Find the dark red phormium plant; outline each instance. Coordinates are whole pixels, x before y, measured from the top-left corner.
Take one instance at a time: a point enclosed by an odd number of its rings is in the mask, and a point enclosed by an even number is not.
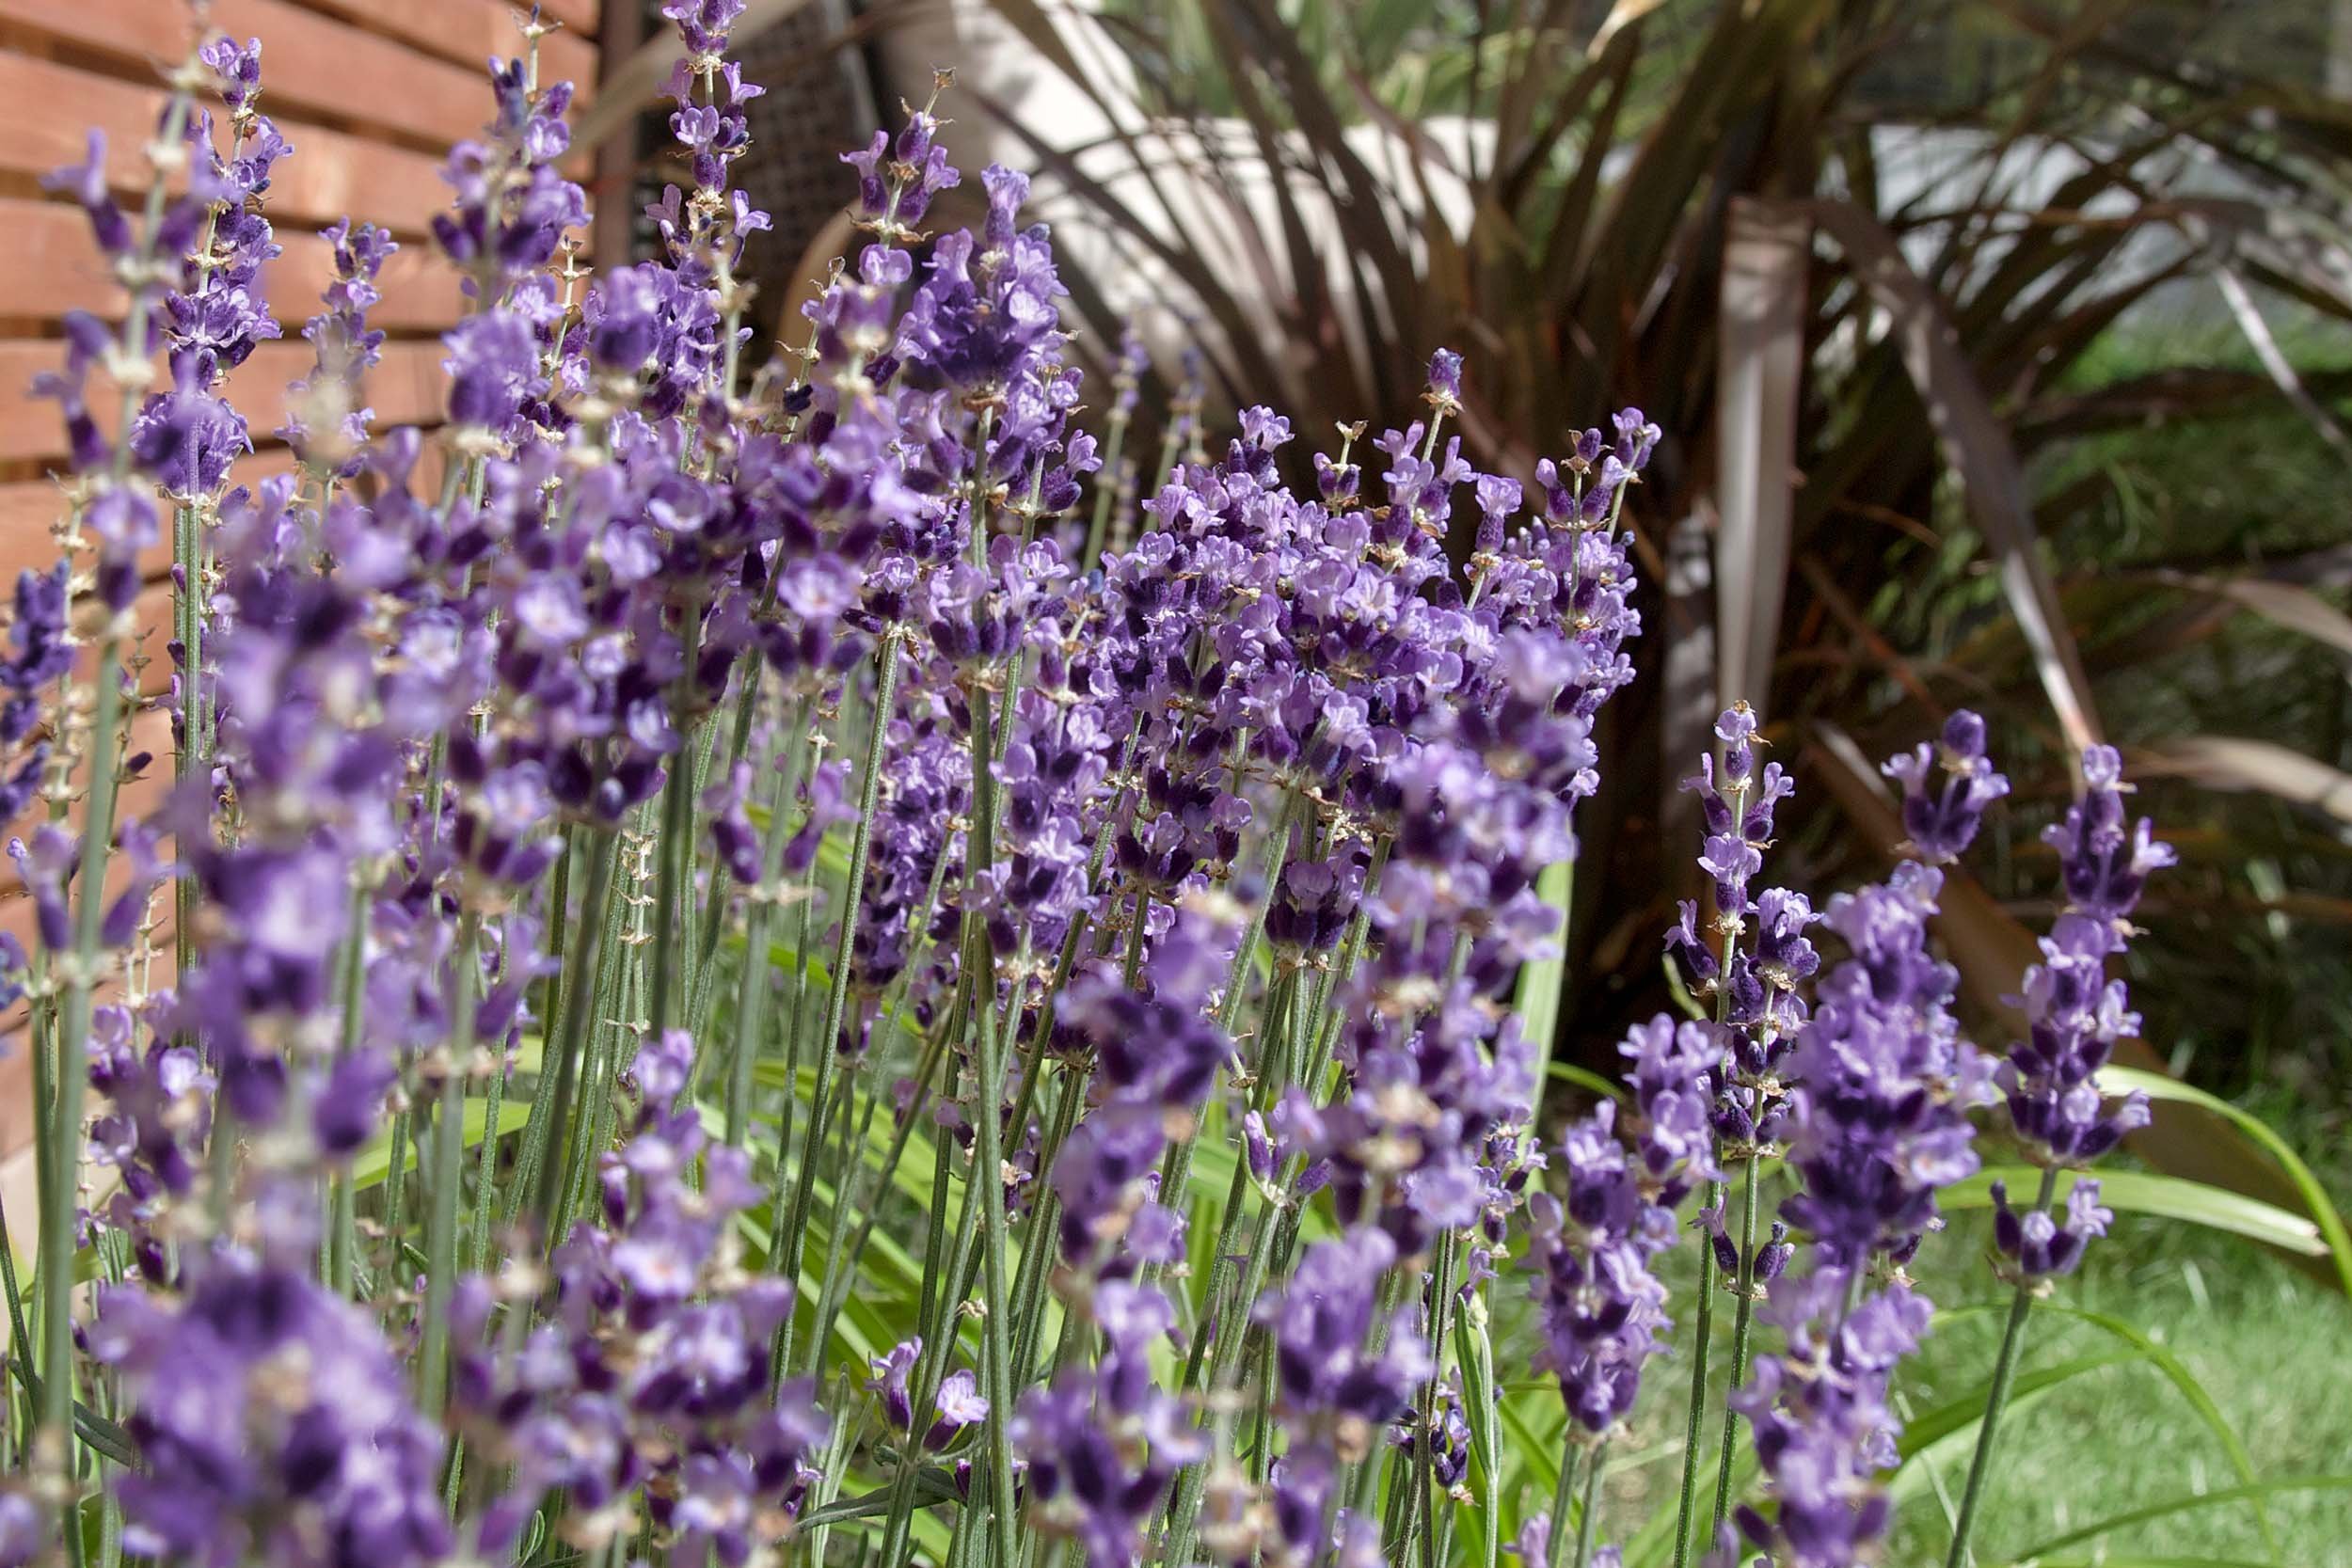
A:
[[[691,182],[656,205],[657,260],[591,278],[572,261],[586,200],[562,174],[569,87],[538,80],[535,48],[493,69],[494,121],[448,161],[453,201],[434,234],[472,304],[447,338],[445,424],[378,433],[365,405],[383,233],[339,224],[313,372],[291,391],[283,477],[230,484],[254,438],[221,376],[278,327],[261,304],[270,168],[290,150],[260,110],[260,45],[204,39],[174,78],[144,209],[126,213],[90,165],[62,178],[131,290],[119,327],[75,319],[53,393],[72,429],[74,563],[20,585],[5,680],[11,807],[77,765],[91,786],[17,848],[40,942],[7,956],[40,1065],[41,1250],[8,1419],[0,1564],[62,1552],[206,1565],[818,1561],[850,1529],[882,1560],[1350,1563],[1500,1552],[1493,1299],[1533,1295],[1577,1456],[1522,1549],[1552,1564],[1594,1556],[1601,1455],[1673,1324],[1653,1265],[1704,1186],[1702,1265],[1737,1294],[1729,1377],[1707,1376],[1711,1283],[1700,1299],[1679,1555],[1690,1546],[1710,1388],[1754,1423],[1769,1491],[1735,1517],[1759,1549],[1805,1566],[1850,1562],[1883,1527],[1889,1374],[1925,1320],[1900,1268],[1936,1223],[1935,1192],[1977,1168],[1969,1120],[1995,1079],[1947,1012],[1953,974],[1925,945],[1941,874],[2004,787],[1969,724],[1893,765],[1922,860],[1816,914],[1789,890],[1752,892],[1788,782],[1735,706],[1699,776],[1714,897],[1669,934],[1707,1013],[1635,1031],[1629,1093],[1541,1148],[1534,1123],[1546,1052],[1503,998],[1559,935],[1540,874],[1575,857],[1574,809],[1596,786],[1595,715],[1633,671],[1624,514],[1658,434],[1631,410],[1537,468],[1537,498],[1462,458],[1460,358],[1431,360],[1424,418],[1313,457],[1309,490],[1284,483],[1285,418],[1251,406],[1235,437],[1145,474],[1101,473],[1046,230],[1021,223],[1025,178],[991,167],[981,228],[925,234],[930,198],[959,182],[931,104],[850,157],[866,245],[816,302],[797,371],[746,365],[741,251],[767,221],[729,182],[753,87],[723,57],[740,0],[680,0],[672,124]],[[2160,847],[2124,831],[2111,752],[2058,838],[2073,906],[2027,988],[2037,1027],[1997,1076],[2016,1124],[2055,1171],[2115,1141],[2091,1079],[2127,1014],[2100,972]],[[173,528],[176,786],[150,820],[115,821],[127,735],[123,650],[142,553]],[[2070,1266],[2102,1218],[2089,1182],[2001,1221],[2022,1286]],[[1759,1239],[1759,1167],[1783,1158],[1798,1187]],[[175,895],[171,984],[152,984],[162,887]],[[1467,500],[1478,550],[1457,570],[1442,541]],[[1727,1413],[1713,1520],[1731,1528]],[[1818,925],[1851,954],[1816,984]],[[79,618],[99,656],[77,673],[66,629]],[[1749,1367],[1754,1321],[1787,1337]]]

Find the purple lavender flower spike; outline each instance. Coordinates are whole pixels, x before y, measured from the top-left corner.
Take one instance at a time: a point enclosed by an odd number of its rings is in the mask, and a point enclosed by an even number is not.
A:
[[[1778,1506],[1771,1516],[1744,1504],[1735,1513],[1742,1534],[1788,1568],[1851,1568],[1867,1555],[1889,1523],[1890,1504],[1875,1478],[1896,1463],[1900,1423],[1887,1403],[1893,1368],[1921,1340],[1931,1316],[1931,1304],[1900,1284],[1862,1296],[1846,1311],[1852,1276],[1826,1264],[1798,1281],[1784,1283],[1758,1315],[1788,1337],[1785,1352],[1758,1358],[1752,1382],[1734,1398],[1734,1404],[1754,1425],[1756,1449]]]
[[[2084,795],[2043,836],[2058,851],[2069,907],[2041,943],[2043,961],[2026,972],[2023,991],[2029,1036],[2013,1046],[1997,1078],[2016,1132],[2041,1162],[2055,1167],[2091,1162],[2149,1118],[2145,1097],[2134,1092],[2107,1109],[2094,1081],[2117,1042],[2138,1029],[2123,980],[2106,977],[2107,959],[2123,952],[2131,933],[2129,916],[2150,874],[2174,863],[2171,848],[2154,840],[2148,818],[2127,826],[2120,761],[2112,748],[2094,747],[2083,755]]]
[[[1781,1211],[1793,1227],[1809,1234],[1828,1266],[1857,1271],[1880,1251],[1908,1261],[1925,1232],[1938,1225],[1934,1192],[1971,1174],[1979,1164],[1966,1111],[1991,1100],[1989,1065],[1961,1035],[1950,1010],[1958,972],[1930,954],[1927,936],[1944,878],[1939,869],[1905,861],[1886,882],[1833,899],[1826,922],[1852,953],[1826,976],[1787,1067],[1793,1081],[1788,1159],[1804,1182]]]
[[[1116,1564],[1136,1562],[1142,1529],[1164,1500],[1164,1489],[1178,1471],[1200,1462],[1207,1449],[1180,1402],[1154,1384],[1148,1357],[1174,1323],[1173,1310],[1156,1289],[1113,1285],[1102,1291],[1095,1317],[1107,1343],[1094,1371],[1068,1367],[1048,1386],[1025,1396],[1011,1426],[1037,1526],[1082,1542],[1091,1562]]]
[[[1923,859],[1941,864],[1956,861],[1973,841],[1988,806],[2010,792],[2009,780],[1995,769],[1985,753],[1985,724],[1979,716],[1964,708],[1951,714],[1936,745],[1921,744],[1913,751],[1888,759],[1881,769],[1902,785],[1901,817],[1913,847]]]
[[[2089,1240],[2106,1235],[2113,1212],[2098,1204],[2099,1181],[2080,1177],[2069,1190],[2062,1216],[2041,1208],[2020,1213],[2010,1206],[2005,1184],[1997,1181],[1990,1188],[1995,1210],[1994,1239],[1996,1249],[2014,1263],[2022,1279],[2038,1280],[2070,1274],[2080,1261]]]
[[[1536,1273],[1546,1339],[1545,1361],[1559,1381],[1570,1418],[1591,1439],[1606,1435],[1632,1409],[1645,1362],[1664,1344],[1666,1288],[1650,1273],[1650,1260],[1672,1246],[1677,1235],[1672,1212],[1646,1195],[1645,1178],[1615,1135],[1613,1103],[1605,1102],[1591,1116],[1569,1127],[1554,1163],[1568,1179],[1565,1200],[1541,1193],[1531,1199],[1530,1259]]]
[[[391,1568],[440,1561],[453,1544],[438,1488],[441,1442],[410,1402],[402,1370],[364,1312],[326,1293],[301,1271],[228,1255],[211,1259],[182,1304],[169,1307],[130,1287],[109,1291],[90,1330],[91,1354],[121,1373],[131,1399],[125,1426],[139,1446],[142,1468],[120,1482],[127,1548],[135,1552],[220,1564],[257,1560],[310,1561],[320,1542],[339,1560],[381,1562]]]

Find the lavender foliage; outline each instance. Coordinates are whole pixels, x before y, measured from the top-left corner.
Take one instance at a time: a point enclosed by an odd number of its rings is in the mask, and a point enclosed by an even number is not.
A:
[[[1710,905],[1686,905],[1668,941],[1709,1017],[1640,1024],[1623,1046],[1629,1096],[1542,1135],[1540,1041],[1507,998],[1564,936],[1542,874],[1578,857],[1578,807],[1600,786],[1599,721],[1640,646],[1632,507],[1661,433],[1629,409],[1519,474],[1482,471],[1460,355],[1431,355],[1421,419],[1313,451],[1278,410],[1249,405],[1222,436],[1190,357],[1154,465],[1120,449],[1152,366],[1139,335],[1117,346],[1103,451],[1053,245],[1019,170],[980,171],[973,228],[926,229],[961,181],[935,96],[845,159],[862,245],[807,309],[805,347],[768,362],[752,340],[745,251],[770,225],[736,180],[758,88],[727,55],[745,0],[672,0],[680,56],[663,89],[675,183],[648,208],[652,259],[595,273],[580,263],[590,195],[566,176],[572,86],[541,77],[541,17],[490,71],[484,129],[449,150],[431,246],[468,301],[440,341],[444,418],[432,429],[381,429],[368,404],[386,233],[339,222],[308,369],[265,436],[225,398],[225,375],[284,329],[268,309],[270,182],[291,149],[263,113],[261,45],[203,34],[171,81],[143,207],[109,185],[103,144],[57,179],[130,295],[119,325],[75,316],[42,391],[64,414],[73,559],[19,581],[0,673],[0,800],[60,808],[10,847],[31,897],[38,950],[0,949],[0,983],[67,1078],[42,1104],[43,1363],[8,1407],[0,1568],[57,1549],[88,1511],[116,1557],[212,1565],[824,1561],[851,1530],[883,1560],[1248,1563],[1301,1568],[1431,1560],[1500,1497],[1497,1327],[1521,1306],[1591,1473],[1677,1328],[1660,1273],[1693,1195],[1780,1156],[1796,1190],[1738,1272],[1782,1340],[1741,1392],[1772,1499],[1740,1526],[1788,1564],[1851,1563],[1884,1528],[1890,1378],[1930,1310],[1899,1275],[1978,1159],[1968,1112],[1999,1093],[2037,1159],[2088,1162],[2145,1113],[2102,1105],[2093,1076],[2133,1020],[2105,970],[2162,847],[2124,821],[2115,753],[2086,757],[2087,795],[2054,833],[2069,905],[2025,985],[2032,1031],[1995,1076],[1963,1038],[1930,928],[1946,872],[2006,789],[1971,715],[1888,768],[1918,861],[1826,905],[1758,881],[1791,781],[1739,705],[1695,780]],[[160,807],[118,821],[113,784],[154,765],[128,744],[127,610],[169,534],[174,777]],[[1997,1202],[1996,1244],[2031,1278],[2066,1272],[2107,1217],[2082,1181],[2059,1216]],[[1565,1513],[1527,1532],[1529,1560],[1562,1560]]]

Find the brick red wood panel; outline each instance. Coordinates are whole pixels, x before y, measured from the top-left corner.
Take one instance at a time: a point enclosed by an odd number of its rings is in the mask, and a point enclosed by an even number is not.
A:
[[[432,258],[427,227],[449,195],[437,170],[449,146],[478,132],[490,112],[485,62],[522,47],[508,0],[211,0],[210,20],[235,38],[262,40],[263,105],[295,150],[275,172],[268,207],[285,252],[264,275],[265,296],[287,336],[263,347],[231,377],[231,391],[258,435],[279,423],[285,382],[308,370],[311,352],[299,333],[332,266],[316,230],[345,215],[387,227],[405,247],[387,267],[373,321],[391,338],[365,392],[382,425],[435,422],[440,415],[437,337],[464,309],[455,279]],[[54,562],[62,428],[54,406],[30,396],[30,377],[58,362],[60,318],[76,309],[114,319],[120,297],[76,209],[40,187],[41,175],[83,159],[87,127],[106,133],[108,179],[128,198],[145,182],[141,146],[153,134],[164,97],[157,68],[185,52],[189,11],[176,0],[0,0],[0,224],[10,237],[8,265],[0,268],[0,596],[22,570]],[[135,745],[157,753],[147,779],[125,798],[126,811],[148,806],[171,771],[168,719],[153,703],[168,686],[163,629],[169,617],[168,545],[151,556],[151,584],[140,599],[144,709],[135,718]],[[20,1039],[0,1050],[0,1180],[13,1221],[29,1214],[27,1057]],[[540,44],[542,79],[571,79],[585,101],[598,79],[599,0],[542,0],[542,13],[564,25]],[[0,927],[29,937],[29,913],[11,863],[0,859]],[[237,472],[246,481],[285,470],[287,455],[266,443]]]

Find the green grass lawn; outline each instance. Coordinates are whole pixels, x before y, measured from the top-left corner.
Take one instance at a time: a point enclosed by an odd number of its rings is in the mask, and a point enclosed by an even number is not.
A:
[[[2256,1477],[2267,1480],[2352,1469],[2352,1304],[2252,1243],[2144,1218],[2122,1216],[2081,1274],[2053,1292],[2053,1303],[2126,1320],[2171,1354],[2234,1433]],[[1980,1517],[1979,1561],[2003,1564],[2064,1533],[2187,1493],[2220,1490],[2239,1483],[2227,1446],[2158,1365],[2140,1360],[2085,1372],[2011,1410]],[[2245,1562],[2272,1561],[2252,1507],[2233,1502],[2170,1515],[2052,1555],[2096,1561],[2099,1554]],[[1965,1396],[1986,1377],[2000,1330],[1998,1312],[1955,1320],[1936,1332],[1902,1384],[1915,1411]],[[2352,1564],[2352,1493],[2278,1494],[2265,1501],[2282,1568]],[[1889,1562],[1940,1562],[1949,1528],[1935,1484],[1956,1498],[1974,1441],[1970,1432],[1923,1453],[1924,1474],[1902,1511]],[[1962,1307],[1996,1298],[1990,1275],[1971,1265],[1988,1241],[1989,1227],[1976,1218],[1930,1242],[1936,1253],[1921,1282],[1942,1306]],[[2051,1312],[2031,1318],[2022,1375],[2131,1348],[2096,1328]]]
[[[2052,1291],[2052,1305],[2124,1320],[2169,1354],[2232,1431],[2254,1476],[2267,1481],[2352,1470],[2352,1303],[2274,1255],[2232,1236],[2122,1213],[2081,1272]],[[2073,1530],[2147,1506],[2239,1484],[2228,1445],[2157,1361],[2124,1341],[2058,1311],[2035,1311],[2019,1377],[2110,1360],[2011,1402],[1976,1535],[1980,1568],[1998,1568]],[[2042,1561],[2158,1568],[2273,1562],[2280,1568],[2352,1568],[2352,1491],[2280,1493],[2265,1501],[2279,1550],[2269,1552],[2254,1510],[2244,1502],[2207,1505],[2052,1551]],[[1915,1270],[1919,1288],[1948,1312],[1897,1383],[1903,1408],[1922,1426],[1941,1406],[1979,1398],[1991,1369],[2008,1297],[1983,1262],[1991,1242],[1988,1217],[1971,1212],[1928,1241]],[[1652,1364],[1629,1441],[1619,1445],[1601,1523],[1603,1538],[1629,1537],[1655,1509],[1672,1510],[1680,1466],[1690,1362],[1678,1348]],[[1898,1475],[1899,1518],[1883,1560],[1899,1568],[1937,1568],[1976,1439],[1973,1424],[1927,1448]],[[1696,1259],[1686,1244],[1669,1273],[1679,1312],[1688,1313]],[[1721,1405],[1710,1404],[1705,1442],[1710,1483]],[[1715,1364],[1720,1377],[1726,1338],[1719,1310]],[[1528,1346],[1522,1317],[1508,1340]]]

